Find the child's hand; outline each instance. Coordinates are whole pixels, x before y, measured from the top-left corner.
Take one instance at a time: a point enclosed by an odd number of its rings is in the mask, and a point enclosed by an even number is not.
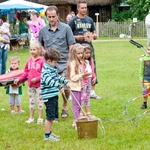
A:
[[[63,95],[64,93],[65,95],[64,88],[61,88],[60,91]]]
[[[14,82],[15,86],[16,85],[19,83],[19,79],[16,79]]]
[[[70,84],[69,81],[66,85],[67,88],[70,88]]]
[[[92,74],[93,73],[89,72],[85,71],[82,75],[83,78],[88,76]]]
[[[93,86],[96,82],[96,78],[97,77],[93,78],[92,83]]]
[[[31,81],[32,83],[36,83],[37,81],[37,79],[36,78],[32,78]]]

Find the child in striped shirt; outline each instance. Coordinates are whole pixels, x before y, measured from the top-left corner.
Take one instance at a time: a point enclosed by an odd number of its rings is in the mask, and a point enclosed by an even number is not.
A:
[[[51,132],[53,121],[54,121],[56,117],[55,115],[58,110],[58,93],[60,89],[63,94],[64,92],[62,86],[62,84],[66,85],[68,88],[69,86],[68,80],[67,80],[59,75],[56,68],[55,67],[57,63],[60,59],[60,53],[56,50],[52,48],[48,48],[49,49],[44,53],[45,62],[42,69],[41,78],[41,92],[44,103],[46,107],[46,112],[45,129],[45,133],[44,140],[57,141],[59,141],[59,136],[56,135]]]

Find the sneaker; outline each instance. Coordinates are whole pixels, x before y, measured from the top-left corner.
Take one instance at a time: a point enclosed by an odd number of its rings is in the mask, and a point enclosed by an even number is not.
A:
[[[103,98],[95,94],[91,94],[90,97],[91,98],[99,100]]]
[[[34,120],[34,119],[29,118],[27,121],[24,121],[29,124],[35,121]]]
[[[57,142],[61,139],[59,139],[53,136],[53,134],[49,134],[51,135],[47,138],[45,136],[44,139],[46,142],[47,140]]]
[[[145,105],[144,103],[141,107],[141,109],[146,109],[147,107],[146,103]]]
[[[11,110],[11,114],[16,114],[15,110]]]
[[[55,134],[51,133],[51,137],[52,136],[58,139],[60,138],[60,136]]]
[[[74,130],[77,130],[77,126],[75,122],[73,122],[72,127],[76,129]]]
[[[38,118],[37,123],[38,124],[43,124],[43,118]]]
[[[20,111],[15,112],[18,114],[20,114],[26,112],[24,110],[20,110]]]

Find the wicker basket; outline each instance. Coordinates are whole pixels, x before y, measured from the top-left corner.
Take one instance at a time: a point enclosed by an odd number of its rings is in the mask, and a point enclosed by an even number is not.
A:
[[[78,137],[79,139],[86,138],[97,138],[97,131],[98,125],[98,121],[96,117],[93,117],[89,118],[89,120],[85,117],[86,118],[78,119],[79,120],[75,123],[77,123],[77,127]]]

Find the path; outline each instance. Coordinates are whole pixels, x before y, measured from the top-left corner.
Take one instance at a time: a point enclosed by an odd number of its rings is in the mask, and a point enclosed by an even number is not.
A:
[[[114,39],[102,40],[94,40],[91,42],[127,42],[131,39],[127,39],[126,38],[122,39],[116,39],[112,40]],[[147,41],[147,39],[132,39],[135,41]]]

